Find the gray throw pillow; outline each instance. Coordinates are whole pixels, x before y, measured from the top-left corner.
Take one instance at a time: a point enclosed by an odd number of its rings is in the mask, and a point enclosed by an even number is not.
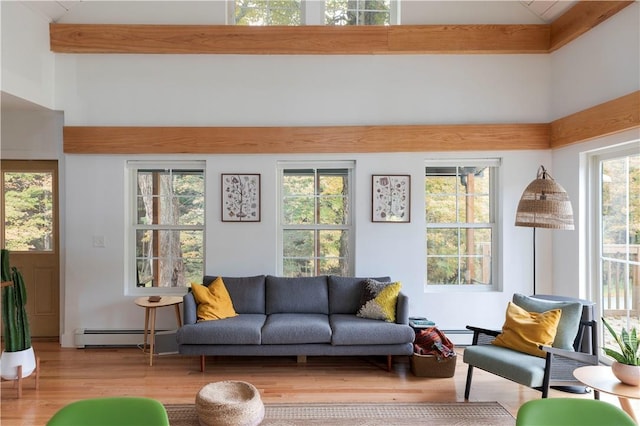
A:
[[[543,300],[515,293],[513,296],[513,303],[530,312],[545,312],[554,309],[562,309],[561,317],[557,328],[557,332],[552,346],[561,349],[573,350],[573,344],[579,329],[582,312],[582,304],[578,302],[559,302]]]

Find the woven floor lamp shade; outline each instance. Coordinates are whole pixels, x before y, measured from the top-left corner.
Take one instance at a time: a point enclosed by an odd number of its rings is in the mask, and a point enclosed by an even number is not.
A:
[[[536,179],[527,186],[522,195],[518,205],[515,224],[517,226],[566,230],[574,230],[574,224],[572,207],[568,196],[564,188],[553,180],[544,167],[540,166]]]
[[[572,207],[568,195],[562,186],[555,182],[542,165],[538,169],[536,179],[525,188],[518,205],[515,222],[515,226],[529,227],[533,228],[533,294],[536,295],[536,241],[535,228],[540,228],[566,230],[574,230],[574,224]]]

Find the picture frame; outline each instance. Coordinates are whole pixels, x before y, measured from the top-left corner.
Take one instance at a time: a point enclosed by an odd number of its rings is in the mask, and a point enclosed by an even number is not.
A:
[[[410,219],[411,175],[372,175],[372,222],[409,223]]]
[[[261,174],[255,174],[223,173],[221,176],[221,216],[223,222],[260,222],[261,218]]]

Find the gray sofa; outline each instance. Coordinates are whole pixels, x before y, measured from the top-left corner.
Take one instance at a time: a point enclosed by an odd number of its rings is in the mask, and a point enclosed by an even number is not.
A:
[[[183,325],[177,332],[179,354],[200,356],[200,370],[204,372],[205,356],[297,356],[299,360],[305,360],[307,356],[354,356],[386,355],[389,370],[392,355],[412,355],[415,332],[408,324],[408,297],[401,293],[397,296],[396,323],[357,317],[356,313],[360,305],[363,278],[330,276],[291,278],[259,275],[250,277],[222,277],[238,316],[219,320],[197,322],[195,300],[191,291],[184,296]],[[205,276],[202,284],[209,285],[216,277]],[[389,281],[389,277],[375,278],[379,281]]]

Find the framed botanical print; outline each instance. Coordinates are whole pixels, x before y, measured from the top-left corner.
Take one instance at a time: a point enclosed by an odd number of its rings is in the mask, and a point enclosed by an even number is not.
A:
[[[372,222],[410,222],[410,175],[372,175]]]
[[[222,174],[222,222],[260,222],[260,199],[261,195],[260,190],[260,174]]]

